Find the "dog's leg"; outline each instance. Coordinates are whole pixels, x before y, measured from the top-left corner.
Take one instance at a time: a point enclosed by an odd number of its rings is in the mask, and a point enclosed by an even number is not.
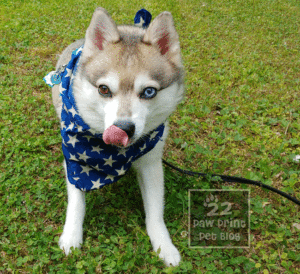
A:
[[[168,267],[171,263],[174,266],[178,265],[180,261],[180,254],[173,244],[163,218],[164,196],[164,181],[162,163],[161,158],[158,158],[159,152],[155,147],[154,149],[139,159],[134,164],[134,166],[137,171],[137,175],[141,190],[143,199],[146,216],[146,226],[154,251],[156,251],[160,248],[159,257],[163,259]],[[160,146],[161,144],[156,145]]]
[[[67,255],[71,252],[70,247],[79,248],[82,243],[83,237],[83,223],[85,212],[85,194],[80,190],[70,183],[66,176],[68,196],[68,202],[66,220],[64,227],[64,229],[59,241],[59,245],[62,250],[64,250],[65,254]],[[66,165],[64,161],[64,167],[66,172]]]

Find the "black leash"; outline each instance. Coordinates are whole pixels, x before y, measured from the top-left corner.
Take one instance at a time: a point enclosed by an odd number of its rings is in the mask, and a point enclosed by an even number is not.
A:
[[[230,176],[224,175],[219,175],[213,174],[209,175],[205,173],[201,173],[183,170],[167,162],[163,159],[162,158],[163,163],[172,168],[180,172],[191,176],[206,177],[210,176],[213,177],[218,177],[222,179],[222,181],[227,182],[233,182],[246,184],[255,185],[264,188],[268,189],[288,199],[298,205],[300,205],[300,201],[284,192],[272,187],[262,183],[263,182],[251,180],[243,178]]]

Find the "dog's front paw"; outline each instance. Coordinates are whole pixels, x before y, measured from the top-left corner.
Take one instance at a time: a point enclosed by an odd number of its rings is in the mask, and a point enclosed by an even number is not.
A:
[[[67,255],[71,253],[71,247],[78,248],[80,248],[83,241],[82,240],[82,235],[79,233],[69,233],[65,231],[64,231],[59,240],[59,246],[65,253]]]
[[[172,265],[175,266],[179,265],[179,263],[181,259],[180,254],[176,247],[171,243],[167,243],[169,244],[163,244],[156,250],[154,251],[158,252],[160,248],[160,250],[159,257],[164,260],[165,264],[168,266]]]

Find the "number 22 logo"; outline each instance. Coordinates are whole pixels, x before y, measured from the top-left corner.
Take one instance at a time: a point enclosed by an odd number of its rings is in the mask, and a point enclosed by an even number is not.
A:
[[[226,207],[226,208],[219,213],[217,212],[218,210],[218,206],[217,201],[218,203],[218,198],[210,194],[210,197],[207,197],[204,203],[204,206],[209,208],[212,207],[213,207],[211,211],[207,213],[207,216],[218,216],[229,215],[233,213],[231,212],[230,211],[232,203],[229,202],[225,202],[221,203],[221,207],[227,206]]]

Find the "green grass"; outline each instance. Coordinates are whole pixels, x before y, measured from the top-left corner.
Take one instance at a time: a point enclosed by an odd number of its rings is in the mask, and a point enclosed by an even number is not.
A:
[[[136,11],[143,7],[149,10],[154,17],[164,10],[172,11],[181,40],[182,52],[186,70],[186,98],[171,118],[171,131],[165,151],[165,159],[191,170],[239,176],[259,180],[300,198],[300,179],[299,164],[292,162],[293,157],[300,153],[300,112],[299,108],[300,88],[299,82],[300,62],[299,53],[300,5],[298,0],[208,1],[135,1],[3,1],[0,6],[0,116],[0,207],[0,273],[286,273],[300,273],[299,208],[279,195],[251,186],[251,249],[190,249],[184,231],[188,231],[188,189],[224,188],[234,189],[247,188],[237,184],[224,184],[189,178],[166,168],[166,194],[165,221],[175,244],[183,257],[180,266],[175,268],[165,268],[163,262],[153,253],[145,228],[142,202],[134,173],[118,183],[87,195],[87,212],[84,225],[84,242],[81,250],[75,250],[72,255],[65,257],[59,248],[57,243],[63,227],[67,202],[60,146],[59,126],[51,100],[51,92],[42,79],[49,71],[53,70],[59,53],[70,43],[84,36],[94,10],[98,5],[106,8],[118,24],[131,24]]]

